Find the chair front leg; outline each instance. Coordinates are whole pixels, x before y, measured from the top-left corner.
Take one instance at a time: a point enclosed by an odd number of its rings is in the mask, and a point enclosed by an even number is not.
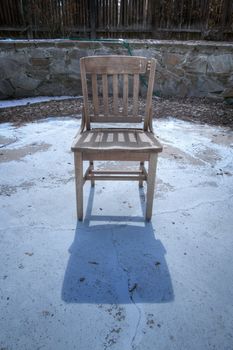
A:
[[[84,185],[83,176],[83,166],[82,153],[80,152],[74,152],[75,173],[76,193],[76,202],[77,214],[78,220],[82,221],[83,219],[83,183]]]
[[[153,204],[154,193],[155,183],[156,172],[157,162],[157,153],[151,153],[149,159],[148,171],[147,182],[147,192],[146,211],[146,220],[149,221],[151,220]]]

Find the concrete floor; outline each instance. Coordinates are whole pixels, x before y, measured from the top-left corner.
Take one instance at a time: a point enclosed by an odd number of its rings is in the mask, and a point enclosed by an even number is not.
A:
[[[46,120],[16,128],[8,124],[0,124],[0,175],[1,181],[0,242],[1,246],[0,263],[0,350],[56,349],[99,350],[109,349],[118,350],[177,350],[207,350],[233,350],[233,133],[228,129],[198,125],[173,119],[157,120],[154,126],[165,148],[159,159],[157,183],[152,222],[146,224],[143,219],[146,186],[140,192],[137,183],[98,182],[92,191],[88,182],[85,186],[85,221],[77,224],[76,219],[73,160],[70,150],[71,141],[77,130],[79,121],[71,118]],[[100,161],[97,166],[104,167]]]

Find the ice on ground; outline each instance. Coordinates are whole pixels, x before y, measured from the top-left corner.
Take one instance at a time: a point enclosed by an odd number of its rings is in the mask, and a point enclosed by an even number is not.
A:
[[[232,214],[233,202],[233,133],[229,128],[215,127],[173,119],[153,120],[154,129],[164,148],[159,156],[153,212],[151,223],[144,223],[146,185],[139,190],[136,181],[96,181],[94,188],[87,182],[84,187],[84,222],[77,222],[73,155],[70,149],[74,137],[80,125],[80,119],[66,118],[50,118],[16,127],[6,123],[0,125],[0,185],[0,295],[1,305],[0,328],[0,349],[87,350],[110,350],[135,349],[210,350],[217,349],[232,350],[233,328],[232,306],[233,294]],[[95,161],[95,168],[103,170],[112,166],[111,162]],[[124,167],[130,165],[114,162],[113,166]],[[90,162],[85,162],[84,171]]]

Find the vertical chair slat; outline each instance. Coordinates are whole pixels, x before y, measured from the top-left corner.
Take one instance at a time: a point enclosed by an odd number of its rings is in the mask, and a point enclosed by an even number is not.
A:
[[[83,109],[84,116],[83,117],[85,120],[85,122],[87,130],[91,129],[90,128],[90,118],[88,108],[88,95],[87,80],[85,68],[85,64],[83,60],[80,60],[81,76],[82,85],[83,99],[84,102]]]
[[[152,97],[153,93],[154,81],[156,65],[156,60],[154,59],[150,59],[152,60],[148,61],[148,66],[147,70],[150,71],[148,84],[146,102],[145,116],[144,123],[144,131],[146,131],[148,130],[148,126],[152,124],[152,112],[151,114],[152,108]]]
[[[109,114],[108,97],[108,82],[107,75],[105,74],[103,75],[102,76],[103,93],[103,99],[104,113],[105,117],[108,113]]]
[[[135,74],[134,76],[133,85],[134,83],[133,88],[133,115],[136,116],[137,116],[138,112],[138,102],[139,86],[139,74]]]
[[[128,74],[124,74],[123,77],[123,113],[126,117],[128,114]]]
[[[99,104],[98,91],[97,80],[97,76],[96,74],[92,74],[92,93],[93,103],[94,111],[94,115],[98,115],[99,113]]]
[[[118,76],[119,75],[115,74],[113,76],[113,112],[116,116],[118,113]]]

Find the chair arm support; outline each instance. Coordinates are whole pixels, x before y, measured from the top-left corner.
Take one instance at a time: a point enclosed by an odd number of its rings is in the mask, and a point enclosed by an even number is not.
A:
[[[81,124],[79,129],[75,136],[73,141],[72,143],[71,150],[74,150],[75,146],[79,139],[85,128],[85,123],[84,108],[82,108],[82,113]]]

